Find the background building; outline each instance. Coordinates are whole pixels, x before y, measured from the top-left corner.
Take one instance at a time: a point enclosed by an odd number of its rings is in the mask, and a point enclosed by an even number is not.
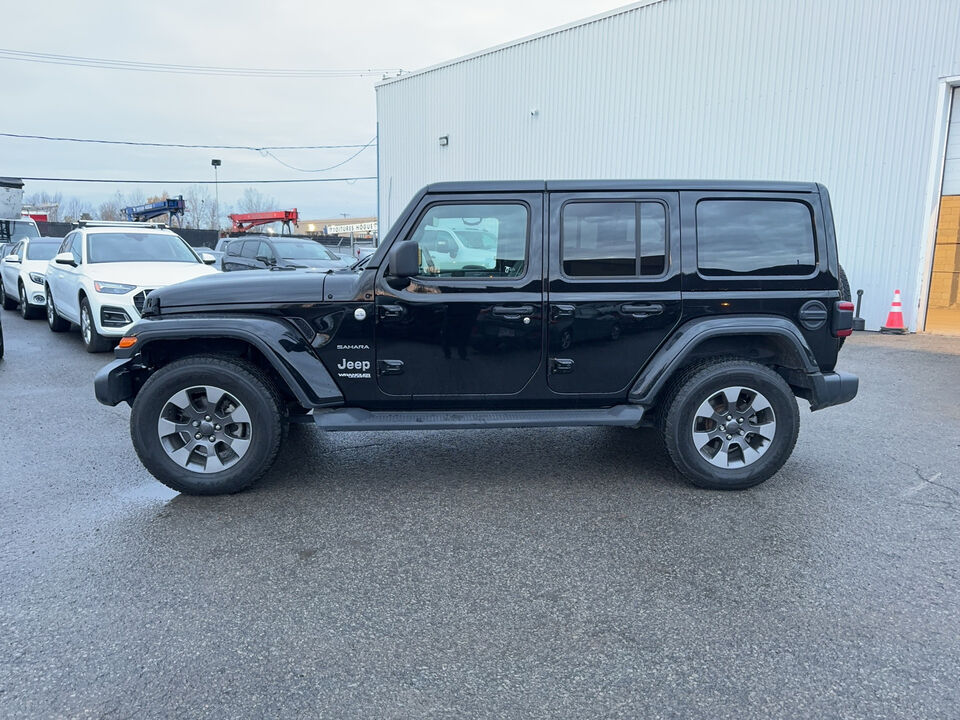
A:
[[[701,178],[815,180],[826,184],[832,195],[842,261],[854,287],[865,290],[863,313],[870,330],[883,324],[894,288],[903,290],[906,319],[911,328],[960,332],[960,196],[960,63],[960,2],[949,0],[843,2],[824,0],[649,0],[378,84],[377,91],[379,138],[379,211],[382,228],[389,228],[414,193],[426,183],[442,180],[576,178]]]

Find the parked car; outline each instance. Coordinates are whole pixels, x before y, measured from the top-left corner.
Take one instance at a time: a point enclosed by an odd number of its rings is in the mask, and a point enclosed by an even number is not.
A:
[[[227,271],[280,268],[289,269],[314,268],[324,270],[336,270],[348,267],[351,263],[341,258],[318,241],[306,238],[281,237],[264,235],[249,235],[242,237],[234,238],[225,244],[225,253],[222,259],[222,270]]]
[[[31,218],[21,218],[12,219],[0,219],[0,243],[11,243],[16,242],[24,238],[36,237],[40,237],[40,233],[36,222]]]
[[[56,254],[47,266],[45,290],[47,319],[51,330],[58,333],[68,330],[71,323],[79,324],[84,344],[88,352],[101,352],[111,348],[139,318],[147,296],[152,290],[217,272],[210,264],[215,258],[205,253],[199,255],[178,235],[159,224],[131,223],[83,222],[64,238]]]
[[[56,253],[62,242],[62,238],[38,237],[24,239],[13,245],[9,253],[0,259],[0,299],[5,310],[14,310],[18,305],[24,320],[43,316],[46,302],[45,291],[45,273],[49,262]]]
[[[326,431],[522,428],[593,425],[658,428],[675,467],[698,486],[735,490],[759,484],[778,471],[791,455],[799,429],[798,396],[816,410],[850,401],[858,392],[858,377],[835,369],[843,339],[852,332],[853,308],[842,287],[829,193],[817,183],[617,180],[439,184],[418,193],[363,268],[327,273],[261,273],[245,279],[225,274],[155,291],[147,300],[141,321],[129,330],[116,359],[96,375],[96,396],[104,404],[132,403],[131,442],[149,472],[176,491],[199,494],[233,493],[249,486],[271,466],[280,449],[284,422],[311,420]],[[460,267],[438,268],[418,242],[428,229],[458,224],[490,231],[493,263],[462,257]],[[599,324],[597,332],[579,331],[590,321]],[[566,342],[556,328],[574,328]]]

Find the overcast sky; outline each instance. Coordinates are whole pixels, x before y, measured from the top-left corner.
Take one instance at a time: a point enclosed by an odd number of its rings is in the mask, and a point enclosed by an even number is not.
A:
[[[43,3],[3,2],[2,49],[135,61],[229,67],[328,69],[389,68],[415,70],[624,5],[616,0],[425,0],[357,2],[230,0],[157,3],[55,0]],[[42,64],[0,59],[0,81],[4,102],[0,132],[172,143],[246,145],[363,144],[376,135],[375,78],[244,78],[164,74]],[[152,149],[0,138],[0,176],[212,180],[211,157],[223,159],[220,180],[361,176],[376,175],[375,148],[370,148],[342,167],[321,174],[300,174],[252,151]],[[284,209],[297,206],[303,218],[375,214],[375,181],[256,186]],[[177,195],[185,188],[172,185],[101,185],[27,182],[26,194],[44,190],[82,197],[95,206],[115,192]],[[277,151],[281,160],[302,168],[322,168],[347,158],[354,150]],[[224,211],[239,198],[244,186],[219,186]]]

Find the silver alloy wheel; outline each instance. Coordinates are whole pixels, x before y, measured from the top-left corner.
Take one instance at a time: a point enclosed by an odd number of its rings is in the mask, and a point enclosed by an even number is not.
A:
[[[26,319],[29,311],[25,289],[23,285],[20,285],[19,289],[20,311],[23,318]]]
[[[46,302],[47,316],[48,322],[52,327],[56,318],[55,313],[55,309],[53,304],[52,295],[49,291],[49,288],[47,288],[46,297]]]
[[[194,472],[207,474],[219,472],[230,467],[240,460],[249,449],[253,429],[249,414],[237,398],[220,388],[206,385],[187,388],[178,392],[168,399],[161,410],[157,427],[160,442],[168,456],[179,465]]]
[[[88,306],[81,306],[81,321],[80,325],[83,339],[86,344],[90,345],[92,341],[92,319],[88,310]]]
[[[701,456],[713,465],[722,468],[735,468],[748,466],[763,456],[770,446],[776,434],[776,416],[770,403],[759,391],[743,386],[730,386],[713,393],[701,403],[694,416],[692,427],[692,439]]]

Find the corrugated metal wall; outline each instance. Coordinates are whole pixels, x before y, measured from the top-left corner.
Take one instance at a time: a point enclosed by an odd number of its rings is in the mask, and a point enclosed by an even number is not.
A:
[[[956,0],[665,0],[537,37],[377,86],[381,228],[387,228],[420,186],[439,180],[575,178],[706,178],[816,180],[826,183],[832,194],[841,256],[854,288],[864,288],[864,315],[870,329],[883,323],[893,289],[902,288],[908,323],[915,324],[924,237],[926,191],[937,120],[938,78],[960,74],[960,3]],[[449,135],[449,146],[439,147],[440,135]]]

